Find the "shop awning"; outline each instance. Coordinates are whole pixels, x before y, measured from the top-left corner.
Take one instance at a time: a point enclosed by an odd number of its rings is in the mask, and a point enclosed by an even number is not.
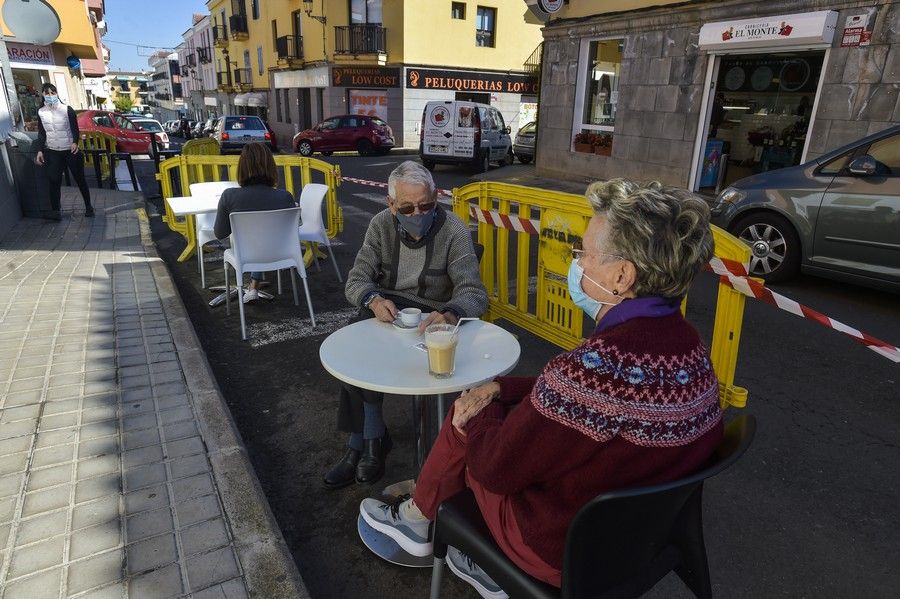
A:
[[[236,95],[234,99],[234,105],[239,106],[247,106],[248,101],[249,93],[242,93]]]
[[[260,107],[267,107],[267,94],[264,92],[249,92],[235,95],[234,104],[237,106]]]

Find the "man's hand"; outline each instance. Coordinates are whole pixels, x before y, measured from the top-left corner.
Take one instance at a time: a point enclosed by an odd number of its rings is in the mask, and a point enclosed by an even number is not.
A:
[[[384,322],[392,322],[397,318],[398,312],[396,306],[391,300],[381,297],[377,297],[369,304],[369,308],[375,315],[378,320]]]
[[[38,165],[44,165],[45,161],[44,156],[42,151],[39,151],[36,156],[35,160]]]
[[[465,434],[464,429],[468,421],[478,414],[500,394],[500,385],[496,382],[491,382],[463,392],[459,398],[454,402],[454,413],[452,421],[453,426],[461,433]]]
[[[433,310],[420,324],[418,330],[419,334],[423,334],[427,326],[434,324],[446,324],[455,325],[458,321],[451,312],[441,313]]]
[[[71,152],[72,154],[76,154],[78,152],[79,148],[78,144],[76,143],[72,143],[70,147]]]

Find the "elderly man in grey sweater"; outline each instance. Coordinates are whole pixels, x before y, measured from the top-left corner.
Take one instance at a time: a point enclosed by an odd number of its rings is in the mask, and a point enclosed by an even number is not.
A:
[[[429,171],[416,162],[405,161],[391,173],[388,182],[388,208],[373,216],[346,283],[346,296],[350,303],[361,307],[360,318],[375,317],[384,322],[393,322],[402,308],[415,307],[429,313],[420,326],[420,330],[433,323],[456,323],[459,318],[482,316],[488,305],[487,294],[480,277],[478,261],[468,227],[455,215],[438,204],[434,181]],[[355,483],[374,483],[384,475],[384,459],[392,446],[382,416],[383,394],[345,385],[341,391],[338,424],[340,430],[351,434],[344,456],[324,475],[325,486],[336,488]]]

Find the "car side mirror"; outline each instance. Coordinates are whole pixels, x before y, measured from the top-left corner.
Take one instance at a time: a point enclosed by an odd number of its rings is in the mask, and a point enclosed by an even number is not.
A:
[[[870,176],[876,174],[878,163],[872,156],[865,154],[852,160],[848,167],[849,172],[854,175],[863,176]]]
[[[510,126],[506,126],[504,129],[504,133],[509,134],[511,133],[511,128]]]

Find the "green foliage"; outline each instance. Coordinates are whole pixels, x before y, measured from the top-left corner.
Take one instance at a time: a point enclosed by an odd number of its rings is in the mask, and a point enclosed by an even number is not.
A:
[[[128,96],[118,96],[114,101],[116,111],[121,112],[128,112],[132,108],[133,104],[132,99]]]

